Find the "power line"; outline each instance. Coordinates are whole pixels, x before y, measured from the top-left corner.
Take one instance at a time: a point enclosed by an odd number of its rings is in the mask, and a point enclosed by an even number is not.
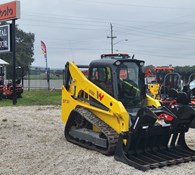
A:
[[[193,43],[195,42],[195,40],[194,40],[190,38],[182,38],[174,37],[174,38],[170,35],[171,36],[167,36],[164,34],[163,36],[163,33],[159,34],[161,33],[157,34],[159,33],[156,34],[151,32],[143,31],[135,31],[137,30],[129,31],[130,32],[116,30],[116,32],[121,33],[128,35],[133,35],[135,38],[135,36],[138,37],[143,36],[141,37],[146,37],[151,39],[152,38],[157,38],[165,40],[178,41]],[[143,39],[133,40],[136,41],[142,40],[145,38],[141,38]]]
[[[139,7],[148,8],[153,8],[157,9],[155,8],[164,9],[170,9],[174,10],[172,9],[179,10],[194,10],[195,8],[187,7],[176,7],[162,6],[146,5],[135,4],[129,3],[118,3],[118,2],[116,3],[112,1],[113,2],[105,2],[105,0],[102,2],[98,1],[86,0],[74,0],[76,1],[80,1],[78,2],[84,1],[85,3],[89,3],[94,4],[92,3],[96,4],[103,5],[107,4],[105,5],[116,6],[128,6],[137,7],[141,8]]]
[[[78,29],[85,30],[106,30],[105,27],[106,22],[100,21],[101,19],[98,18],[98,22],[96,22],[94,23],[94,19],[90,20],[88,20],[85,18],[77,18],[72,16],[69,18],[64,18],[60,16],[53,16],[53,18],[62,19],[70,21],[69,23],[66,22],[64,25],[61,20],[59,22],[55,20],[51,20],[51,18],[48,22],[47,18],[43,20],[45,20],[47,24],[50,23],[55,24],[59,24],[63,27],[65,25],[70,24],[67,28],[71,29],[75,29],[80,30]],[[145,28],[149,26],[140,27],[126,26],[128,25],[119,24],[119,27],[116,28],[121,28],[125,30],[129,30],[129,27],[131,31],[136,30],[140,31],[140,30],[144,29],[144,33],[151,33],[153,36],[155,31],[155,33],[157,33],[162,36],[171,34],[173,33],[163,32],[152,30],[147,29]],[[76,25],[83,26],[81,25],[87,26],[84,23],[86,22],[91,24],[89,25],[87,25],[88,27],[89,28],[74,27],[70,26],[71,25]],[[40,25],[36,24],[38,26],[42,26],[46,27],[42,20],[39,22],[41,23]],[[39,18],[35,20],[36,22],[40,20],[38,19],[43,19],[44,18]],[[32,23],[33,19],[30,19],[31,23],[28,24],[33,25]],[[77,22],[78,23],[71,22],[75,20],[75,21],[79,21],[79,23]],[[178,34],[174,32],[174,35],[180,35]],[[95,28],[90,28],[92,27],[97,27]],[[82,19],[83,21],[80,20]],[[93,23],[90,22],[92,22],[93,20]],[[96,28],[99,27],[101,28]],[[187,16],[189,16],[188,14]],[[181,18],[180,16],[179,18]],[[55,27],[54,25],[53,27]],[[184,39],[186,39],[185,37]]]

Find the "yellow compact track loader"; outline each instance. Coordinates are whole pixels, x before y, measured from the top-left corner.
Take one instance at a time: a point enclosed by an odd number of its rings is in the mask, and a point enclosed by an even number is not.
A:
[[[88,67],[88,77],[85,76],[79,68],[86,68],[86,66],[77,66],[72,62],[67,62],[65,66],[65,75],[62,90],[62,109],[61,118],[65,125],[64,135],[68,141],[81,146],[85,148],[95,150],[106,155],[114,155],[115,159],[141,170],[146,171],[146,170],[191,161],[195,159],[195,152],[188,147],[185,141],[185,133],[188,131],[191,120],[191,116],[176,116],[169,110],[165,107],[162,107],[159,102],[146,94],[143,69],[144,61],[133,59],[101,59],[92,61]]]

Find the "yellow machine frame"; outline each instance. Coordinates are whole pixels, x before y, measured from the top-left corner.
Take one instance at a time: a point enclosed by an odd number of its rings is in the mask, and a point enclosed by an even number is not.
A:
[[[109,125],[111,127],[118,133],[129,131],[130,123],[130,118],[128,113],[121,102],[117,100],[106,92],[87,79],[83,73],[80,70],[73,62],[69,62],[69,69],[72,79],[72,80],[69,85],[69,92],[64,86],[63,84],[62,89],[62,109],[61,118],[62,120],[65,125],[71,113],[71,111],[77,107],[83,107],[90,110],[91,111],[103,121]],[[110,110],[106,111],[99,108],[92,106],[87,103],[87,100],[89,96],[93,98],[102,104]],[[152,106],[159,107],[160,105],[159,101],[154,99],[151,97],[147,95],[147,106]],[[78,97],[83,97],[81,98],[87,99],[86,100],[78,100]]]

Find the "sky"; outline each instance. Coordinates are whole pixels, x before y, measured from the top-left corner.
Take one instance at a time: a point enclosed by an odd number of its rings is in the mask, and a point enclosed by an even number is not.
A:
[[[164,66],[172,65],[175,66],[190,66],[195,65],[195,0],[116,0],[57,0],[53,1],[45,0],[20,0],[21,6],[21,18],[15,22],[24,32],[30,32],[35,34],[34,53],[34,61],[31,66],[45,67],[45,60],[41,50],[41,41],[45,42],[47,49],[47,55],[48,67],[53,68],[64,68],[66,61],[73,61],[77,64],[89,64],[92,60],[99,59],[101,54],[111,53],[111,40],[106,37],[111,36],[111,23],[113,27],[113,36],[117,36],[113,41],[113,47],[114,53],[128,53],[130,56],[135,55],[134,59],[140,59],[145,61],[145,65]],[[0,5],[11,1],[8,0],[0,0]]]

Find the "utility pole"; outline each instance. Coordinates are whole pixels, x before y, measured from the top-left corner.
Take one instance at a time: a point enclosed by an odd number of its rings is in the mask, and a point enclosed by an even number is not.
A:
[[[108,36],[106,37],[111,39],[111,52],[113,55],[113,40],[118,37],[114,36],[113,35],[113,28],[112,23],[110,23],[111,31],[111,36]]]

